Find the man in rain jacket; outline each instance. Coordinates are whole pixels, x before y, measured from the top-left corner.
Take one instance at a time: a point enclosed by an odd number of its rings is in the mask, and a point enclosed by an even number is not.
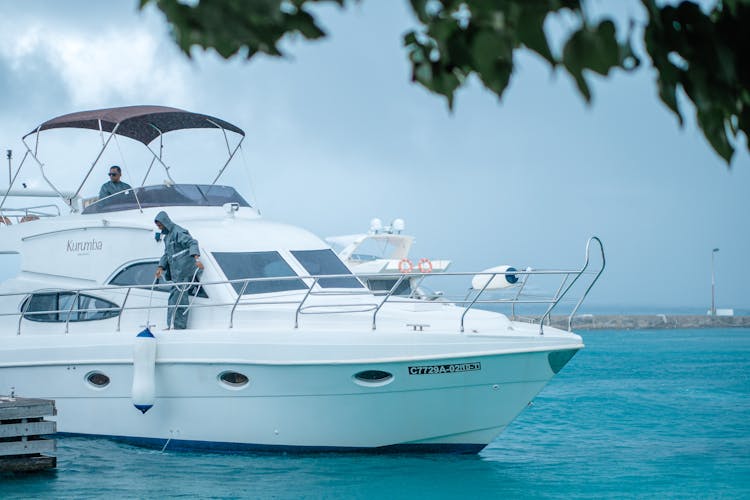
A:
[[[170,219],[166,212],[162,211],[155,216],[155,223],[164,236],[165,250],[159,262],[156,274],[157,280],[165,272],[165,278],[176,283],[194,281],[197,269],[203,270],[204,266],[200,261],[198,241],[193,238],[187,230],[176,224]],[[176,329],[183,329],[187,328],[189,295],[188,291],[191,285],[176,285],[171,288],[168,303],[167,326]]]

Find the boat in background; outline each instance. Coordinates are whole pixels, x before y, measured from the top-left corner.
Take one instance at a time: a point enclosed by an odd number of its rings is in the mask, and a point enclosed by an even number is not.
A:
[[[405,229],[405,220],[398,218],[385,227],[379,218],[373,218],[370,222],[370,227],[368,233],[327,237],[326,242],[330,244],[340,258],[375,294],[380,295],[391,292],[396,296],[416,298],[422,300],[439,300],[443,296],[443,292],[435,292],[420,286],[424,280],[423,275],[431,273],[444,273],[449,267],[452,261],[441,259],[437,260],[423,257],[415,261],[410,258],[410,250],[415,241],[414,237],[402,233]],[[400,279],[399,273],[405,275],[405,279]]]
[[[371,450],[478,451],[495,438],[584,345],[579,335],[543,324],[576,283],[586,282],[571,319],[604,268],[604,249],[596,236],[588,240],[584,266],[570,270],[447,272],[448,261],[420,274],[425,281],[448,275],[472,281],[477,292],[464,302],[430,301],[395,295],[408,273],[397,273],[394,285],[384,293],[372,293],[322,239],[302,229],[267,220],[232,186],[217,184],[239,149],[245,133],[238,127],[213,116],[157,106],[134,106],[72,113],[44,122],[23,138],[27,151],[0,203],[0,218],[8,196],[24,195],[13,187],[22,169],[34,162],[51,192],[66,204],[69,214],[52,212],[22,223],[0,224],[0,252],[21,255],[21,274],[0,284],[0,392],[56,400],[58,432],[109,437],[165,449],[260,450]],[[166,165],[161,149],[149,146],[169,132],[196,129],[215,130],[226,139],[228,158],[201,184],[175,182],[183,165]],[[95,160],[81,171],[66,166],[65,179],[78,180],[70,191],[48,180],[49,168],[38,156],[39,134],[62,128],[95,131],[103,145]],[[199,241],[203,276],[181,284],[154,282],[154,271],[164,248],[152,222],[163,209]],[[138,186],[101,199],[86,196],[88,179],[104,152],[120,136],[144,145],[152,155],[150,161],[136,167],[144,176]],[[558,276],[562,284],[547,297],[532,299],[548,309],[538,324],[512,320],[507,315],[477,308],[483,304],[519,305],[524,299],[488,299],[486,291],[507,285],[510,277]],[[188,329],[166,330],[167,292],[177,284],[190,291]],[[601,250],[601,269],[590,270],[589,252],[594,244]]]

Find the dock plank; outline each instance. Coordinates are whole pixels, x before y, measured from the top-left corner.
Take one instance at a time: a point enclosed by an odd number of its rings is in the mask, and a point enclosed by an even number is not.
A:
[[[56,411],[54,401],[50,400],[20,398],[0,398],[0,420],[10,420],[14,419],[42,417],[50,415],[55,415]]]
[[[16,397],[0,396],[0,472],[23,473],[40,471],[56,467],[56,457],[46,456],[42,454],[56,451],[56,440],[40,436],[56,433],[56,422],[44,420],[45,416],[56,415],[55,401],[51,400],[35,399]]]
[[[38,440],[16,441],[6,441],[0,442],[0,457],[11,455],[22,455],[39,453],[52,452],[56,450],[56,442],[52,439],[36,439]]]
[[[0,472],[12,472],[16,473],[35,472],[57,467],[56,466],[56,457],[51,456],[47,456],[31,455],[33,456],[13,457],[0,459]]]
[[[6,424],[0,424],[0,438],[43,435],[54,434],[56,431],[56,422],[50,421],[41,421],[37,422],[33,422]]]

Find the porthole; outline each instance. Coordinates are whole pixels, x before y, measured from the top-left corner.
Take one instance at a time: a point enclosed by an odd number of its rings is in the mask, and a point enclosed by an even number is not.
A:
[[[218,378],[222,384],[229,387],[234,389],[238,389],[246,386],[249,382],[249,378],[245,375],[241,373],[233,371],[225,371],[220,373]]]
[[[367,386],[379,386],[387,384],[393,380],[393,376],[391,373],[379,370],[367,370],[356,373],[353,377],[356,384]]]
[[[110,378],[105,374],[99,371],[92,371],[86,375],[85,379],[89,384],[95,388],[100,389],[104,388],[110,384]]]

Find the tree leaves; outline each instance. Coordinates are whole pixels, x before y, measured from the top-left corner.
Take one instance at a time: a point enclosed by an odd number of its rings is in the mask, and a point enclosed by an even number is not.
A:
[[[658,82],[661,99],[676,115],[682,125],[683,117],[677,102],[678,89],[682,89],[695,106],[697,122],[712,147],[729,165],[734,152],[731,138],[736,141],[740,130],[747,138],[750,134],[748,119],[750,112],[750,60],[747,49],[750,45],[750,0],[720,1],[711,12],[705,14],[697,4],[685,0],[676,6],[659,7],[654,0],[642,0],[649,13],[649,21],[644,34],[648,54],[659,75]]]
[[[606,19],[593,28],[585,25],[571,35],[564,47],[562,60],[565,67],[575,80],[579,90],[588,102],[591,98],[590,90],[582,72],[587,69],[595,72],[606,77],[612,68],[625,68],[624,61],[627,54],[631,53],[628,47],[621,46],[616,39],[615,26],[613,21]]]
[[[553,69],[561,67],[573,78],[583,98],[589,103],[592,97],[587,75],[593,73],[607,77],[614,68],[630,71],[640,64],[632,46],[633,22],[627,34],[618,33],[612,20],[605,18],[594,22],[586,17],[582,0],[408,0],[419,25],[404,36],[403,41],[412,69],[412,81],[445,98],[452,110],[456,93],[470,75],[476,75],[486,88],[501,99],[515,70],[514,57],[516,49],[527,48],[542,57]],[[677,96],[681,91],[694,103],[697,122],[709,143],[730,164],[739,134],[750,135],[750,26],[750,0],[717,0],[710,12],[705,12],[695,3],[685,0],[677,5],[657,5],[657,0],[641,0],[648,14],[648,23],[643,31],[645,49],[657,73],[657,85],[661,99],[683,125],[684,121]],[[243,51],[248,59],[259,52],[274,56],[283,56],[278,43],[288,34],[297,34],[312,41],[326,35],[306,8],[309,4],[327,2],[345,6],[345,0],[205,0],[188,4],[180,0],[139,0],[140,8],[153,3],[165,14],[177,44],[189,57],[192,47],[214,48],[222,57],[229,58]],[[560,55],[553,53],[544,27],[549,17],[562,12],[579,23],[568,35]]]
[[[304,9],[304,4],[319,1],[343,5],[344,0],[254,0],[250,2],[242,0],[215,0],[198,2],[189,5],[179,0],[140,0],[140,8],[153,3],[164,13],[172,29],[172,34],[177,44],[189,58],[192,46],[215,49],[223,58],[231,58],[245,49],[248,60],[259,52],[278,57],[283,55],[278,44],[285,35],[297,33],[307,39],[313,40],[325,37],[325,32],[317,24],[313,16]]]

